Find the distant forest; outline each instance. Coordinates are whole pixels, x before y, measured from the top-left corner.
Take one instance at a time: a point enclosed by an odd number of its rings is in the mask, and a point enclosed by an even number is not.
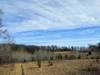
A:
[[[51,45],[53,46],[43,46],[29,45],[25,45],[13,44],[9,44],[11,51],[17,51],[21,50],[21,49],[33,54],[35,51],[41,50],[45,50],[54,52],[63,51],[78,51],[83,52],[87,51],[85,52],[90,51],[100,52],[100,43],[95,44],[97,45],[90,45],[87,47],[73,47],[75,46],[67,47],[62,47]],[[0,48],[6,45],[7,44],[0,44]]]

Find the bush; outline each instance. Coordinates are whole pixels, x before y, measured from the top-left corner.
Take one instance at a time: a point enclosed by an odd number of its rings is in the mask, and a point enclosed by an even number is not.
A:
[[[51,55],[50,60],[54,60],[54,57],[52,56]]]
[[[96,59],[100,59],[100,56],[96,56]]]
[[[94,59],[96,58],[92,56],[92,57],[89,58]]]
[[[88,53],[88,56],[93,54],[92,53],[90,50]]]
[[[76,56],[74,55],[70,55],[68,58],[69,60],[76,59]]]
[[[94,64],[97,64],[93,61],[90,61],[89,65],[88,65],[82,69],[82,71],[91,73],[91,75],[99,75],[100,73],[100,68]]]
[[[2,64],[2,59],[0,57],[0,64]]]
[[[35,61],[35,59],[36,58],[32,57],[32,61]]]
[[[81,59],[81,55],[80,54],[77,58],[77,59]]]
[[[84,67],[83,71],[90,72],[98,72],[100,70],[96,67],[90,66],[85,68]]]
[[[53,65],[52,61],[48,61],[48,66],[52,66]]]
[[[58,54],[57,57],[58,60],[62,60],[62,55],[60,54]]]
[[[68,55],[65,55],[64,58],[66,61],[68,59]]]
[[[37,64],[40,69],[41,67],[41,60],[37,60]]]

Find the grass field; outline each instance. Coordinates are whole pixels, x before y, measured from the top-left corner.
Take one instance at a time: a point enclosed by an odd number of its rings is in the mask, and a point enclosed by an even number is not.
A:
[[[42,63],[42,67],[40,68],[39,69],[36,62],[18,63],[14,64],[10,64],[0,65],[0,75],[96,75],[96,74],[100,75],[100,63],[98,63],[93,60],[65,60],[61,61],[53,61],[53,66],[48,66],[48,65],[47,61],[43,61]],[[89,72],[88,70],[89,66],[91,68]],[[23,67],[23,71],[22,69]]]

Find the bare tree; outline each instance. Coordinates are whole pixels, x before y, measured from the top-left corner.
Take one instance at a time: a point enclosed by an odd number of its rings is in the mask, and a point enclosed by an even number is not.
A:
[[[37,62],[38,67],[41,68],[41,65],[43,60],[47,60],[48,62],[48,66],[52,66],[53,65],[52,61],[53,57],[52,53],[45,48],[40,47],[40,49],[34,52],[34,57]]]
[[[43,54],[42,56],[42,51],[40,49],[39,51],[35,51],[34,56],[35,54],[35,59],[37,62],[38,67],[41,68],[41,64],[42,58]]]
[[[11,54],[10,45],[12,42],[11,36],[10,35],[7,29],[5,29],[3,23],[2,22],[3,12],[0,8],[0,40],[3,40],[0,42],[2,46],[1,45],[0,52],[0,63],[4,62],[2,63],[7,62],[11,61]]]
[[[48,66],[52,66],[53,65],[52,61],[54,58],[54,57],[51,51],[51,49],[50,47],[47,54],[48,60]],[[53,46],[52,45],[52,47],[53,47]]]

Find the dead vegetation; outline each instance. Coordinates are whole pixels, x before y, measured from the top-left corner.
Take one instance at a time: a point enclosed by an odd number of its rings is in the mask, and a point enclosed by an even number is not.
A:
[[[98,63],[94,60],[85,60],[81,59],[83,60],[69,60],[57,61],[53,61],[54,65],[53,63],[53,66],[48,66],[48,61],[42,61],[42,63],[41,68],[38,68],[37,63],[38,62],[34,62],[20,63],[13,64],[1,65],[0,68],[0,75],[24,75],[22,74],[27,75],[100,75],[100,63]]]

